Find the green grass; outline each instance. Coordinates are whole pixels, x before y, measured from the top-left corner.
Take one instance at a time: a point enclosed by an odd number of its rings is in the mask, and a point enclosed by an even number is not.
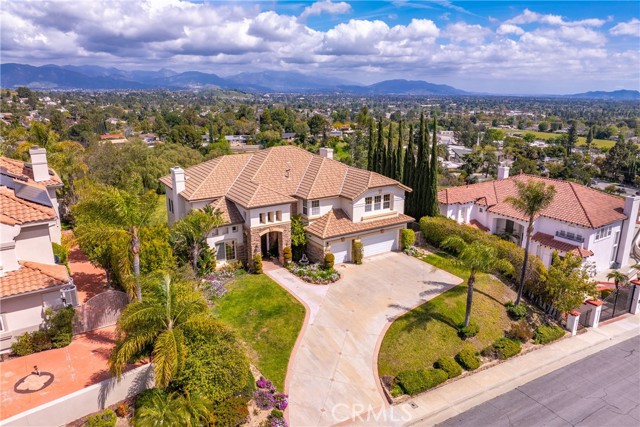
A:
[[[531,133],[535,135],[539,139],[543,140],[547,140],[551,138],[556,138],[562,134],[555,134],[557,133],[535,131],[525,130],[517,130],[501,129],[507,134],[513,134],[517,133],[523,135],[527,133]],[[609,140],[598,139],[594,139],[592,143],[594,147],[600,148],[609,147],[609,148],[615,145],[615,141]],[[586,137],[578,137],[578,145],[584,145],[586,142]]]
[[[296,299],[266,275],[244,274],[227,285],[228,293],[215,305],[214,314],[220,319],[234,328],[250,348],[250,357],[254,365],[258,367],[265,377],[271,380],[279,390],[283,390],[288,363],[294,345],[304,321],[305,309]]]
[[[384,337],[379,354],[378,367],[380,376],[389,375],[396,376],[400,371],[432,367],[433,363],[441,356],[455,356],[468,342],[479,350],[490,344],[495,340],[503,336],[504,331],[509,329],[510,321],[503,303],[515,299],[515,293],[503,283],[492,275],[477,274],[471,320],[480,326],[479,335],[464,342],[458,337],[456,326],[464,320],[466,301],[468,271],[455,264],[454,259],[446,254],[440,253],[424,256],[424,261],[464,279],[465,282],[447,291],[395,320]]]

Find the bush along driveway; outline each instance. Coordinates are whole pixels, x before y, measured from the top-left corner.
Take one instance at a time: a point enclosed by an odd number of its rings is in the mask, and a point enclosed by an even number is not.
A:
[[[369,258],[361,265],[344,264],[336,267],[342,277],[338,282],[323,287],[306,284],[283,268],[267,273],[307,305],[310,317],[292,357],[287,378],[289,401],[289,421],[292,426],[323,426],[334,425],[370,408],[383,407],[386,403],[377,378],[376,355],[377,347],[387,327],[398,316],[462,282],[460,278],[414,258],[400,253],[390,253]]]
[[[508,303],[515,298],[515,292],[495,276],[485,274],[477,274],[471,318],[474,336],[463,337],[458,328],[464,319],[467,288],[466,282],[451,289],[400,317],[392,324],[383,340],[379,356],[379,374],[393,397],[408,394],[413,395],[434,387],[449,379],[459,376],[463,370],[472,371],[490,361],[507,359],[520,353],[523,345],[530,347],[536,344],[545,344],[565,336],[565,331],[557,325],[546,325],[544,319],[524,306],[515,309]],[[424,253],[417,256],[426,262],[466,279],[470,273],[458,265],[453,257],[442,253]]]

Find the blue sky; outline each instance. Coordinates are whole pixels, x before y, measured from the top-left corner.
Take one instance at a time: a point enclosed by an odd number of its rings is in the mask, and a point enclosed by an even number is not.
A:
[[[2,62],[115,66],[124,69],[149,69],[170,68],[177,71],[196,70],[224,75],[261,70],[284,70],[315,74],[364,83],[396,78],[414,79],[447,84],[470,91],[502,93],[558,94],[595,90],[640,89],[640,2],[603,1],[599,2],[487,1],[346,1],[323,0],[315,2],[292,1],[236,2],[165,0],[121,0],[31,1],[5,0],[0,11]]]

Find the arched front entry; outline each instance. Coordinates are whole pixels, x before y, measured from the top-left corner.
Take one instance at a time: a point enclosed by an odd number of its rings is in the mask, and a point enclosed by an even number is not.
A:
[[[273,259],[283,262],[283,248],[290,245],[290,229],[281,226],[272,227],[274,226],[257,229],[251,229],[249,235],[251,252],[249,253],[250,259],[257,254],[261,254],[264,259]]]
[[[272,258],[279,259],[282,254],[283,245],[282,242],[282,231],[268,231],[260,235],[261,240],[260,244],[261,252],[263,259],[268,259]]]

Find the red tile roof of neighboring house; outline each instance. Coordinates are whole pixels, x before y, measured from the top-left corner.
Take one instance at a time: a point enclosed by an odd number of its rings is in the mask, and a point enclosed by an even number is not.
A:
[[[517,197],[517,188],[514,181],[525,182],[529,180],[540,181],[555,187],[556,193],[553,203],[539,215],[589,228],[599,228],[605,225],[628,218],[623,212],[624,204],[623,199],[576,183],[528,175],[520,174],[505,179],[445,189],[438,192],[438,201],[443,204],[460,204],[473,202],[479,205],[487,206],[488,211],[501,215],[527,221],[526,217],[505,200],[509,196]]]
[[[36,291],[67,284],[69,281],[69,276],[65,265],[51,265],[28,261],[22,261],[18,270],[7,272],[5,276],[0,277],[0,298]]]
[[[49,173],[50,179],[45,181],[35,182],[33,176],[33,172],[30,163],[4,157],[0,157],[0,171],[5,171],[19,178],[26,183],[38,185],[51,186],[62,186],[63,184],[58,175],[51,169],[49,169]]]
[[[125,138],[124,134],[118,133],[116,134],[104,134],[100,135],[100,139],[102,140],[115,139],[120,139]]]
[[[238,210],[235,204],[229,200],[223,197],[209,204],[215,211],[219,211],[224,221],[223,225],[227,225],[244,223],[244,219]]]
[[[579,246],[560,241],[554,239],[554,236],[541,232],[537,232],[532,236],[532,240],[536,241],[542,245],[559,251],[567,253],[572,253],[581,257],[581,258],[585,258],[593,255],[593,252],[591,250],[585,249]]]
[[[252,153],[222,156],[189,168],[185,172],[186,177],[185,190],[180,193],[182,197],[190,201],[219,198],[225,196],[240,205],[248,208],[295,202],[294,196],[305,199],[314,199],[340,196],[353,200],[369,189],[385,186],[398,186],[407,191],[411,189],[396,181],[378,174],[346,165],[340,162],[313,154],[303,149],[293,146],[278,146]],[[165,176],[159,180],[168,187],[172,187],[171,176]]]
[[[490,231],[490,228],[487,227],[482,224],[478,221],[474,219],[472,219],[469,224],[469,225],[482,231],[486,232]]]
[[[405,224],[414,221],[414,218],[403,214],[390,215],[383,218],[359,222],[354,223],[342,209],[333,209],[306,227],[307,232],[324,239],[358,233],[383,227]]]
[[[53,208],[23,199],[16,196],[14,190],[2,186],[0,189],[0,223],[11,225],[22,224],[43,221],[48,221],[56,219],[57,215]]]

